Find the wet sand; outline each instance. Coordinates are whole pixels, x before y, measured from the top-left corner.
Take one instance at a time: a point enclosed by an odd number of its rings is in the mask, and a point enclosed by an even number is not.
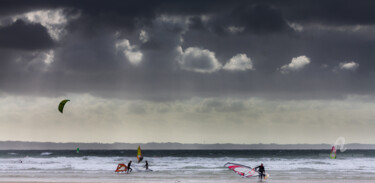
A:
[[[315,180],[270,180],[264,181],[254,180],[244,179],[240,179],[232,180],[234,179],[227,180],[223,180],[201,179],[178,179],[174,180],[166,179],[159,179],[155,180],[122,180],[112,181],[114,180],[108,181],[103,180],[95,182],[88,181],[90,182],[83,181],[57,182],[52,180],[50,181],[0,181],[0,183],[108,183],[162,183],[219,183],[238,182],[240,183],[245,182],[249,183],[250,182],[262,182],[283,183],[351,183],[355,182],[362,183],[372,183],[375,181],[371,180],[347,180],[337,179],[323,180],[319,179]]]

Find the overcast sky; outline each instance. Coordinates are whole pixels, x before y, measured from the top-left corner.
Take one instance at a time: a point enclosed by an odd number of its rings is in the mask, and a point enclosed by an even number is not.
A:
[[[0,5],[0,140],[71,142],[131,142],[232,143],[333,143],[341,136],[351,143],[373,143],[375,122],[375,1],[298,0],[276,1],[271,0],[247,1],[142,1],[120,1],[116,0],[96,1],[11,1],[1,0]],[[57,109],[58,102],[66,98],[72,100],[66,104],[64,114],[60,114]]]

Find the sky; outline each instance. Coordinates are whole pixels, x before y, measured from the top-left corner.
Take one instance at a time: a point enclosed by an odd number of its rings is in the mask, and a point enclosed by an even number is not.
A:
[[[375,1],[333,0],[290,0],[280,1],[266,0],[226,1],[216,0],[194,1],[154,0],[121,1],[115,0],[96,1],[82,0],[50,1],[38,0],[0,0],[0,140],[67,142],[136,143],[160,142],[201,143],[235,143],[239,144],[274,143],[285,144],[308,143],[334,143],[338,137],[344,137],[347,143],[373,143],[375,123],[375,10]],[[62,99],[70,99],[62,114],[56,109]]]

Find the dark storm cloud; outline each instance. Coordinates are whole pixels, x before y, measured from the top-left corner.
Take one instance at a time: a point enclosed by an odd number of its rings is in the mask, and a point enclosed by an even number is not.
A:
[[[310,22],[327,24],[344,25],[370,25],[375,23],[374,17],[375,13],[373,10],[375,7],[375,2],[370,0],[366,0],[358,2],[353,0],[344,0],[346,1],[338,0],[324,1],[306,0],[302,1],[294,0],[292,1],[275,1],[275,4],[281,8],[285,14],[286,18],[292,21],[297,21],[303,23]]]
[[[18,20],[12,24],[8,26],[0,27],[0,48],[13,49],[31,50],[46,49],[52,48],[55,44],[48,33],[46,28],[39,24],[26,24],[23,20]]]
[[[247,3],[240,3],[227,12],[220,13],[207,23],[207,29],[212,30],[217,33],[222,34],[226,34],[229,32],[228,27],[232,26],[236,26],[245,29],[240,33],[244,32],[260,34],[264,34],[277,32],[284,31],[288,29],[287,23],[281,13],[280,9],[274,8],[267,4]],[[195,20],[194,23],[200,23]]]
[[[112,97],[123,97],[162,100],[194,97],[272,95],[287,95],[291,98],[322,97],[336,97],[350,93],[367,94],[375,90],[374,86],[369,84],[373,82],[375,58],[373,52],[375,48],[373,33],[375,29],[371,27],[375,24],[373,17],[374,1],[294,1],[192,1],[21,1],[0,1],[0,18],[7,18],[30,11],[63,9],[64,16],[71,17],[64,28],[66,34],[54,45],[45,27],[38,23],[28,24],[19,20],[0,29],[0,39],[2,64],[1,90],[12,92],[19,89],[6,87],[16,85],[7,82],[22,84],[43,83],[43,87],[28,90],[42,90],[46,93],[65,92],[85,92]],[[185,54],[178,51],[179,46],[184,51],[194,48],[211,52],[210,60],[221,62],[210,72],[198,72],[212,62],[195,62],[196,55],[192,54],[194,69],[186,70],[179,60]],[[219,65],[224,65],[236,54],[246,54],[252,61],[254,69],[243,72],[230,72],[220,69]],[[31,52],[17,52],[16,49],[29,50],[47,49],[53,48],[54,61],[43,70],[39,64],[44,63],[30,56]],[[278,69],[291,62],[292,58],[305,55],[311,59],[311,63],[301,70],[283,75]],[[348,71],[333,72],[340,64],[353,61],[358,64],[357,70]],[[129,62],[136,54],[141,52],[142,60],[137,66]],[[138,38],[142,29],[147,35],[147,42]],[[116,43],[127,41],[130,44],[116,49]],[[300,25],[302,30],[297,30],[292,24]],[[362,26],[358,31],[351,27],[357,25]],[[11,72],[21,76],[17,80]],[[28,93],[27,88],[19,92]]]
[[[79,10],[83,11],[85,15],[90,15],[96,17],[99,23],[117,24],[118,25],[128,23],[125,18],[151,19],[158,14],[185,15],[220,14],[228,11],[230,15],[240,18],[234,21],[244,21],[250,23],[252,22],[259,26],[263,23],[266,27],[275,28],[280,27],[283,17],[289,20],[297,20],[303,22],[308,22],[313,21],[326,23],[345,24],[372,24],[375,20],[373,20],[375,3],[370,0],[365,0],[360,2],[352,0],[347,1],[337,0],[326,1],[322,0],[308,0],[300,1],[296,0],[280,1],[272,1],[274,0],[264,1],[257,0],[249,1],[237,1],[235,2],[210,0],[201,2],[163,0],[149,1],[142,0],[136,1],[119,1],[115,0],[101,1],[92,1],[88,0],[74,1],[57,1],[35,0],[31,1],[25,0],[21,1],[0,1],[0,15],[12,15],[29,11],[51,8],[57,8],[61,7]]]
[[[54,8],[58,6],[54,3],[54,2],[46,0],[32,0],[34,1],[22,0],[17,1],[9,0],[4,0],[0,1],[0,16],[6,16],[24,13],[27,12],[37,10],[49,8]]]
[[[280,10],[266,5],[260,4],[262,5],[250,6],[251,7],[246,6],[242,6],[237,8],[232,11],[233,19],[235,21],[237,20],[241,25],[245,25],[248,30],[258,33],[277,32],[281,31],[287,27],[285,20],[282,15]]]

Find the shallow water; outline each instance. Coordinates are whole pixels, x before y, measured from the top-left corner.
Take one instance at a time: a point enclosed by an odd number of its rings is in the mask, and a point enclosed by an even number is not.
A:
[[[214,180],[227,181],[235,179],[237,182],[248,181],[222,166],[227,162],[233,162],[247,165],[253,167],[263,163],[267,171],[271,176],[270,180],[280,181],[295,180],[313,181],[324,180],[366,180],[375,181],[375,151],[371,150],[355,150],[338,153],[337,159],[329,159],[329,151],[317,150],[258,150],[254,151],[248,150],[237,150],[233,151],[223,150],[210,150],[206,151],[202,150],[153,150],[143,150],[144,161],[140,163],[136,163],[136,151],[104,150],[97,151],[93,150],[81,150],[79,154],[74,151],[45,151],[0,151],[0,181],[61,181],[78,182],[84,180],[89,182],[106,181],[114,182],[128,180],[136,181],[139,180],[148,181],[164,179],[165,180]],[[133,161],[133,172],[129,174],[119,174],[114,172],[118,163],[126,163],[131,160]],[[145,159],[149,162],[150,169],[155,170],[152,172],[145,172],[143,168]]]

